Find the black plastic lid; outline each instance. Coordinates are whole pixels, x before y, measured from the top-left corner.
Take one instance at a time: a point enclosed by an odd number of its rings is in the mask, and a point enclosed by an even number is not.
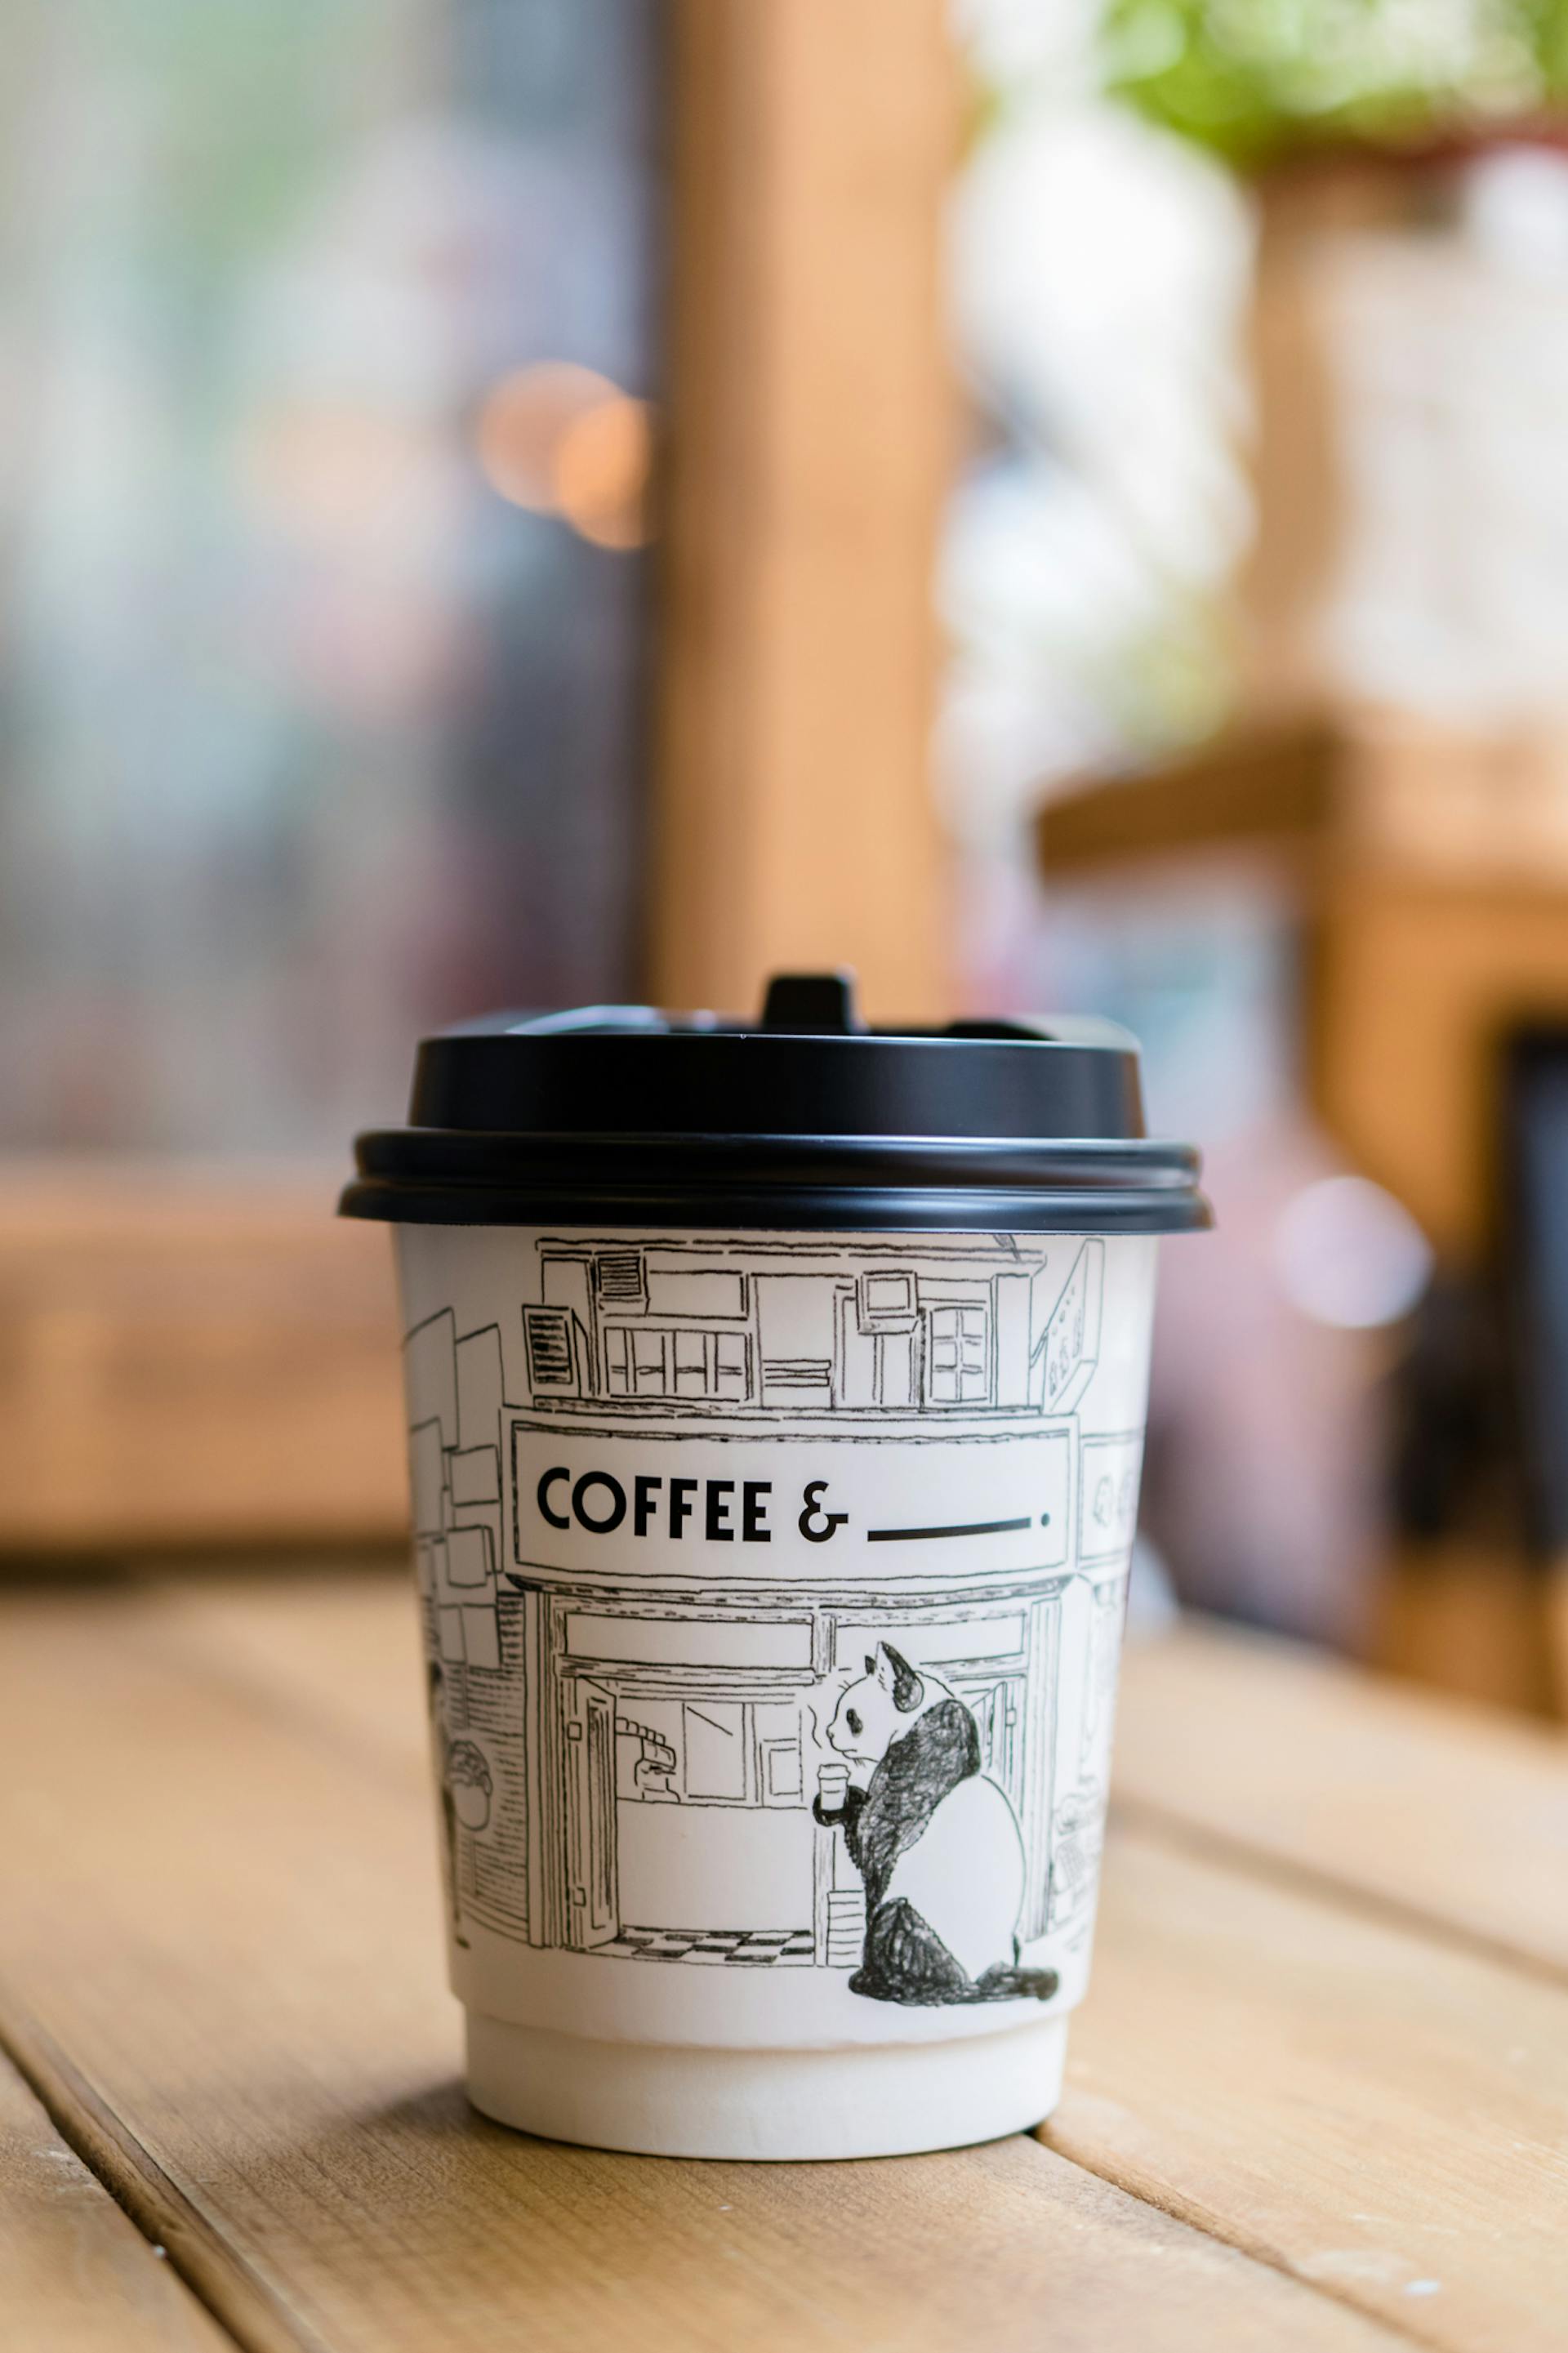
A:
[[[1136,1041],[1111,1024],[1082,1020],[958,1022],[941,1031],[865,1029],[847,975],[775,977],[758,1026],[636,1007],[594,1007],[554,1015],[499,1015],[426,1039],[418,1049],[408,1128],[362,1134],[355,1146],[359,1176],[342,1196],[342,1214],[405,1223],[626,1225],[759,1228],[1173,1232],[1209,1225],[1193,1147],[1145,1139]]]

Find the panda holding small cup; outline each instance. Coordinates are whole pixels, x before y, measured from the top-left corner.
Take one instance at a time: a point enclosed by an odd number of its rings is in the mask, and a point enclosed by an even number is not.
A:
[[[1018,1824],[1005,1792],[983,1770],[979,1726],[965,1703],[932,1673],[919,1671],[885,1640],[865,1657],[865,1673],[843,1689],[828,1727],[827,1741],[845,1761],[822,1764],[813,1814],[821,1826],[840,1829],[867,1894],[863,1962],[849,1980],[852,1991],[871,1999],[913,2005],[949,2005],[1032,1998],[1046,2000],[1058,1989],[1057,1972],[1019,1968],[1016,1928],[1025,1886],[1025,1856]]]

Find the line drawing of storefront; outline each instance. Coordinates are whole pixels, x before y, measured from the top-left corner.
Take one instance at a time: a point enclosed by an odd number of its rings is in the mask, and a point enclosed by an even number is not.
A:
[[[865,1928],[863,1892],[841,1835],[813,1818],[836,1696],[883,1642],[959,1699],[975,1720],[983,1770],[1007,1796],[1027,1857],[1019,1944],[1086,1926],[1104,1798],[1112,1686],[1142,1435],[1079,1427],[1099,1358],[1104,1244],[1080,1238],[736,1236],[520,1236],[516,1314],[467,1331],[447,1308],[408,1335],[411,1454],[421,1590],[443,1684],[444,1736],[474,1745],[491,1787],[458,1818],[451,1866],[463,1917],[538,1948],[738,1969],[855,1969]]]

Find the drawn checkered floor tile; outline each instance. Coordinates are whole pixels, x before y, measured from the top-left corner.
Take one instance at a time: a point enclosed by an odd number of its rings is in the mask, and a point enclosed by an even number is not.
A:
[[[815,1943],[810,1929],[768,1932],[714,1930],[653,1929],[627,1926],[615,1938],[592,1949],[603,1955],[647,1960],[687,1961],[712,1966],[740,1966],[810,1965]]]

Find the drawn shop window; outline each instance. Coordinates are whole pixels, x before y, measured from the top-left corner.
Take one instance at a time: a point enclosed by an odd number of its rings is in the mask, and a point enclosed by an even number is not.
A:
[[[747,1795],[747,1751],[745,1709],[742,1703],[706,1702],[682,1704],[685,1764],[684,1790],[688,1799],[745,1803]]]
[[[761,1782],[760,1796],[763,1805],[787,1805],[802,1803],[805,1798],[803,1753],[798,1729],[770,1736],[761,1726],[764,1710],[756,1710],[759,1722],[757,1746]]]
[[[988,1402],[991,1388],[989,1317],[983,1303],[936,1305],[927,1310],[929,1338],[927,1359],[928,1398],[934,1406]]]
[[[605,1333],[606,1389],[613,1397],[745,1401],[750,1391],[749,1345],[744,1333],[613,1324]]]
[[[668,1700],[636,1694],[617,1703],[616,1730],[623,1758],[616,1783],[623,1800],[753,1808],[798,1807],[806,1801],[799,1708],[790,1702],[713,1699]]]

